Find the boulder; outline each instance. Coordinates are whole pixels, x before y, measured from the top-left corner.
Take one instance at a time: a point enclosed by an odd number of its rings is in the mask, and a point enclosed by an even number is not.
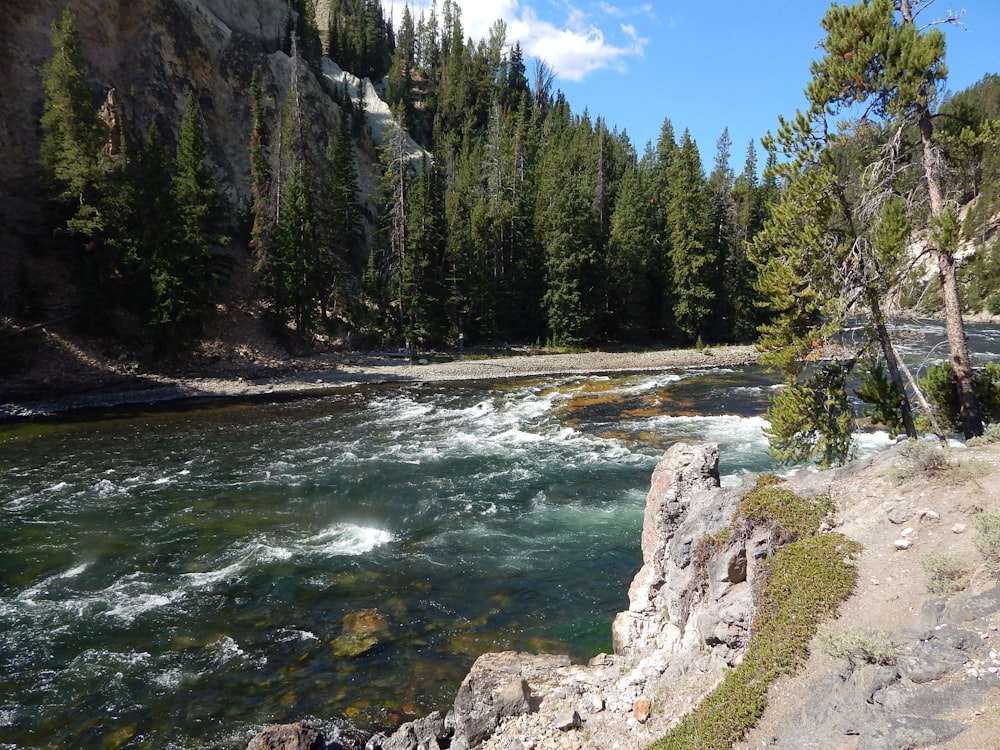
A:
[[[376,609],[367,609],[349,613],[343,617],[343,633],[334,640],[332,645],[336,656],[340,658],[354,658],[365,654],[370,651],[389,636],[389,623],[386,617]]]
[[[442,746],[441,742],[447,738],[449,733],[444,718],[440,712],[436,711],[423,718],[401,725],[390,737],[382,736],[377,743],[370,743],[370,747],[377,747],[381,750],[439,750]]]
[[[719,488],[718,445],[678,443],[669,448],[654,470],[646,503],[642,536],[643,565],[629,588],[629,609],[616,617],[611,630],[615,654],[637,658],[652,650],[675,652],[702,640],[690,620],[692,610],[708,597],[704,586],[710,577],[718,584],[712,594],[718,597],[734,584],[746,582],[747,574],[747,550],[742,540],[726,547],[709,562],[709,573],[692,563],[694,551],[704,539],[719,532],[731,523],[739,498],[735,490]]]
[[[452,750],[466,750],[476,747],[493,734],[502,719],[512,716],[514,712],[521,714],[530,712],[533,708],[531,701],[534,683],[557,680],[559,671],[570,666],[569,657],[562,655],[536,655],[511,652],[485,654],[478,658],[459,688],[450,719],[454,729],[451,745]]]
[[[320,750],[326,746],[325,740],[319,731],[300,723],[282,725],[274,725],[265,728],[248,743],[247,750]]]

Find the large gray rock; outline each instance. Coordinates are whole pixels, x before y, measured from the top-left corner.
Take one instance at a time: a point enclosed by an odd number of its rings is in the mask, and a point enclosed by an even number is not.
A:
[[[276,725],[267,727],[251,740],[247,746],[247,750],[320,750],[326,747],[322,734],[318,730],[299,723]]]
[[[740,645],[745,639],[745,632],[731,631],[729,626],[749,622],[749,613],[736,610],[752,606],[752,597],[736,589],[747,580],[747,551],[742,540],[726,545],[707,561],[707,571],[692,558],[703,541],[730,525],[739,500],[737,491],[719,488],[718,445],[677,443],[669,449],[654,470],[646,504],[642,537],[643,566],[629,588],[629,610],[616,616],[612,630],[615,654],[633,657],[652,651],[675,652],[707,642]],[[726,623],[723,633],[716,633],[719,623]]]

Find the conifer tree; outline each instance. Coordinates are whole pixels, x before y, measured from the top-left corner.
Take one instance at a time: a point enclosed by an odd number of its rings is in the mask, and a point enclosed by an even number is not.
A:
[[[706,184],[696,143],[691,138],[689,132],[685,129],[675,158],[669,169],[670,198],[667,207],[667,224],[670,240],[669,254],[674,294],[673,315],[676,328],[685,342],[692,343],[701,336],[714,338],[709,326],[716,299],[715,284],[718,260],[715,249],[707,246],[708,214]]]
[[[627,170],[621,182],[612,216],[609,243],[609,299],[617,303],[610,306],[612,315],[612,332],[630,342],[647,341],[659,329],[659,300],[658,267],[655,242],[651,240],[655,235],[655,218],[646,183],[649,173],[634,167]]]
[[[706,248],[708,257],[716,259],[714,271],[707,280],[715,296],[710,324],[714,330],[716,341],[727,341],[733,339],[736,326],[734,306],[737,275],[731,272],[741,272],[742,250],[737,238],[736,211],[733,195],[735,177],[729,164],[731,156],[731,141],[727,127],[716,142],[717,150],[713,169],[707,181],[708,205]]]
[[[42,133],[41,160],[53,185],[57,199],[72,212],[67,224],[70,230],[89,237],[101,231],[104,223],[99,204],[106,169],[102,153],[104,138],[93,94],[84,80],[82,47],[73,13],[67,6],[58,22],[54,22],[52,27],[54,54],[42,68],[42,81],[45,99],[41,122]]]
[[[221,230],[221,200],[215,189],[214,180],[209,169],[202,113],[196,97],[192,94],[185,109],[179,133],[175,159],[175,171],[171,187],[171,195],[177,211],[178,221],[174,256],[153,272],[153,284],[157,300],[157,321],[170,327],[173,332],[182,337],[190,336],[200,328],[202,316],[211,306],[210,294],[219,277],[213,261],[213,249],[227,241]]]
[[[949,226],[955,223],[953,207],[946,202],[939,144],[935,131],[933,107],[939,89],[946,77],[944,34],[938,26],[919,28],[914,20],[918,11],[930,4],[924,0],[866,0],[848,6],[832,5],[821,23],[827,35],[820,44],[826,55],[812,64],[807,94],[813,106],[833,114],[853,105],[866,105],[870,115],[900,131],[913,130],[918,141],[931,227],[931,250],[936,261],[943,296],[945,324],[959,395],[961,422],[966,438],[981,434],[983,426],[968,349],[957,278],[955,250]],[[884,154],[881,165],[894,174],[898,157],[895,149]]]

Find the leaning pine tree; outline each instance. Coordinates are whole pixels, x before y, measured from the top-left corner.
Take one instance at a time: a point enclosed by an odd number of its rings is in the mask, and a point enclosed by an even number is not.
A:
[[[933,0],[866,0],[848,6],[832,5],[821,23],[828,36],[820,43],[825,55],[811,65],[812,79],[806,90],[811,104],[832,115],[858,105],[881,126],[895,133],[875,170],[894,176],[904,154],[898,145],[904,143],[909,132],[918,144],[930,221],[929,251],[935,260],[943,296],[945,324],[958,391],[962,431],[967,438],[983,433],[982,413],[975,393],[973,372],[967,344],[958,285],[954,241],[958,233],[950,231],[957,223],[954,207],[945,201],[942,158],[934,123],[933,103],[946,77],[944,34],[937,25],[917,27],[915,19]],[[957,21],[956,15],[943,20]]]

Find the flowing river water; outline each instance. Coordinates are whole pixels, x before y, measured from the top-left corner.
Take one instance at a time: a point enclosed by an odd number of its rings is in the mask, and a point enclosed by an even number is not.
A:
[[[639,537],[650,472],[665,447],[679,439],[719,441],[724,483],[737,483],[743,473],[769,470],[762,416],[774,381],[756,368],[485,383],[369,387],[297,401],[118,410],[95,417],[0,426],[0,748],[241,748],[262,725],[311,717],[331,729],[343,722],[364,728],[384,726],[449,705],[462,678],[479,653],[505,649],[568,653],[580,660],[610,649],[610,620],[627,605],[627,586],[640,564]],[[346,614],[378,610],[377,645],[357,657],[337,652]],[[862,453],[887,445],[886,434],[863,436]],[[929,327],[920,349],[931,347],[937,329]]]

